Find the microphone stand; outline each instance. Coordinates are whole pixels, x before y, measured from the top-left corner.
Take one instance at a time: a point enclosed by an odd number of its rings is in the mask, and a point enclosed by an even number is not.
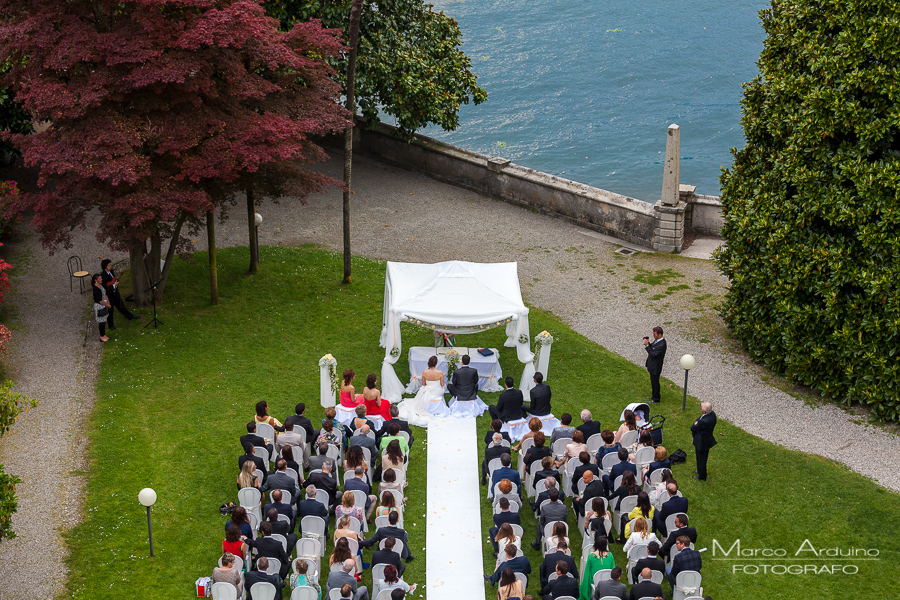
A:
[[[157,307],[156,296],[156,292],[159,285],[164,280],[161,278],[150,285],[144,292],[151,292],[152,296],[153,314],[153,319],[143,327],[146,328],[153,325],[158,332],[159,326],[163,324],[162,321],[157,318],[156,305]]]

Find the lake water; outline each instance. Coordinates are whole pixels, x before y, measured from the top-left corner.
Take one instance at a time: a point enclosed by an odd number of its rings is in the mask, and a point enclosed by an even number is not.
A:
[[[653,203],[660,198],[667,126],[673,122],[681,126],[681,182],[697,186],[697,193],[718,195],[721,166],[731,164],[730,148],[743,146],[739,103],[743,83],[756,77],[756,63],[765,37],[757,13],[767,5],[759,0],[627,1],[543,0],[437,0],[434,7],[457,19],[464,36],[463,50],[471,59],[480,84],[488,91],[489,100],[479,106],[463,106],[459,130],[449,133],[433,126],[422,133],[477,152],[508,158],[519,164]]]

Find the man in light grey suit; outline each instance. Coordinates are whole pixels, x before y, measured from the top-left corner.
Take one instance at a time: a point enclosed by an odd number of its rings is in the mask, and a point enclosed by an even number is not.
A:
[[[276,463],[277,471],[271,474],[266,481],[266,483],[261,486],[260,491],[265,492],[276,489],[280,489],[290,493],[292,498],[292,503],[299,497],[299,490],[298,483],[286,473],[286,467],[287,463],[285,459],[281,458]]]
[[[610,575],[611,579],[598,581],[592,596],[590,600],[598,600],[604,597],[614,597],[626,600],[627,596],[627,586],[619,581],[622,574],[622,568],[616,567],[611,570]]]
[[[477,370],[468,366],[470,362],[470,356],[466,354],[461,357],[461,361],[463,366],[454,371],[448,386],[449,392],[459,401],[464,401],[475,400],[477,396],[479,378]]]
[[[344,562],[341,570],[330,573],[327,580],[325,597],[328,597],[330,590],[335,589],[340,589],[344,584],[349,584],[353,590],[353,596],[354,600],[369,600],[369,594],[366,586],[358,586],[356,579],[351,573],[354,571],[356,565],[354,559],[347,559]]]

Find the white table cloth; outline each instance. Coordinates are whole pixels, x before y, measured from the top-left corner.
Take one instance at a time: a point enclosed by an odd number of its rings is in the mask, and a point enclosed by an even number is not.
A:
[[[483,356],[476,352],[470,355],[470,367],[476,369],[479,375],[479,390],[487,392],[498,392],[503,390],[499,383],[503,380],[502,370],[499,361],[499,354],[497,348],[491,348],[494,354],[490,356]],[[406,389],[406,393],[415,393],[419,386],[422,373],[428,368],[427,363],[429,358],[435,355],[435,349],[431,347],[411,347],[409,350],[410,384]],[[447,370],[447,361],[445,355],[439,355],[437,368],[445,373],[445,383],[449,383],[446,376]],[[461,361],[458,366],[462,366]]]
[[[355,412],[355,408],[349,408],[339,404],[334,407],[336,411],[336,417],[339,422],[348,427],[350,427],[353,420],[356,416]],[[382,427],[384,420],[381,416],[375,415],[368,415],[365,417],[374,423],[377,432]]]
[[[531,417],[512,421],[503,424],[500,432],[508,432],[514,443],[520,440],[530,431],[528,423]],[[551,414],[550,415],[538,416],[542,423],[542,431],[549,441],[553,429],[561,426],[561,422]]]

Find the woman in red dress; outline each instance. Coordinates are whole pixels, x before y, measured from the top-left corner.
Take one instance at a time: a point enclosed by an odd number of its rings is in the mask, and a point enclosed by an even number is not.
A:
[[[367,415],[377,415],[386,421],[391,419],[389,410],[391,405],[388,401],[381,398],[379,390],[375,388],[377,381],[377,376],[374,374],[369,374],[366,379],[366,383],[362,395],[365,403]]]

